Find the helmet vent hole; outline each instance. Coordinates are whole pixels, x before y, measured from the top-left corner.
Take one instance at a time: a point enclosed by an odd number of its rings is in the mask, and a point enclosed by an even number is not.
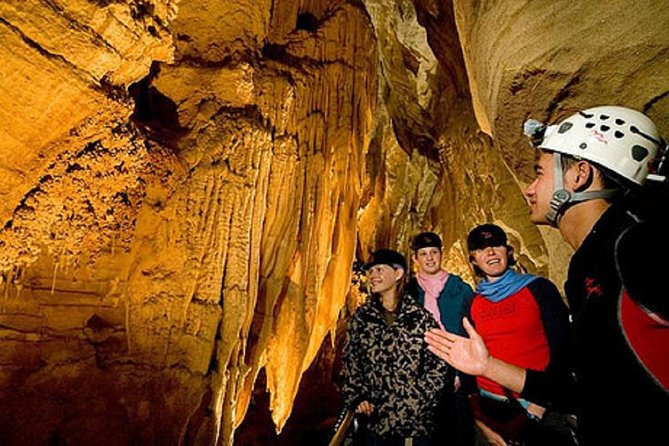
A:
[[[588,123],[586,123],[585,126],[587,128],[592,128],[596,125],[594,123],[590,122]]]
[[[586,149],[587,147],[587,143],[584,142],[580,144],[579,147],[581,149]]]
[[[623,119],[617,118],[615,121],[616,124],[619,125],[624,125],[625,123],[625,121]]]
[[[624,133],[618,130],[617,129],[614,133],[614,136],[619,139],[624,137]]]
[[[632,157],[635,161],[639,162],[641,161],[648,156],[649,152],[647,148],[638,145],[634,145],[632,148]]]
[[[560,134],[564,133],[571,129],[573,125],[573,124],[569,122],[565,122],[559,127],[558,132]]]
[[[607,120],[611,117],[610,116],[602,114],[601,116],[600,114],[600,120]]]
[[[609,129],[610,131],[610,127],[606,125],[602,125],[601,127],[600,125],[600,130],[604,132],[608,131]]]

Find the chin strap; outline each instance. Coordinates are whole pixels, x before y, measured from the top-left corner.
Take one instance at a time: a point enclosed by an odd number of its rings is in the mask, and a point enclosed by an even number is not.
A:
[[[563,174],[562,169],[561,154],[557,152],[553,152],[554,168],[554,189],[550,204],[550,209],[545,216],[552,226],[557,227],[560,220],[567,208],[575,204],[582,202],[600,198],[607,199],[612,197],[619,191],[615,189],[606,189],[573,193],[563,188]]]

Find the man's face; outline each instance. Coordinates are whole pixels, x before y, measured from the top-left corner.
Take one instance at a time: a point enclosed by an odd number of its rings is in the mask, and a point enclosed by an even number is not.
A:
[[[550,224],[546,217],[550,209],[550,203],[554,189],[554,182],[553,153],[542,151],[540,156],[535,165],[535,180],[525,189],[525,194],[529,207],[531,221],[536,224]]]
[[[426,248],[421,248],[416,251],[413,257],[414,261],[418,267],[420,273],[431,275],[438,273],[441,269],[442,254],[441,249],[434,247],[424,247]]]

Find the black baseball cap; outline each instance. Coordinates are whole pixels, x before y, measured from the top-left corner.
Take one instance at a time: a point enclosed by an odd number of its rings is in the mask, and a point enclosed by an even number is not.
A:
[[[373,252],[368,261],[363,268],[366,271],[375,265],[384,264],[396,268],[401,267],[405,271],[407,271],[407,263],[405,257],[398,252],[390,249],[380,249]]]
[[[493,224],[484,224],[476,227],[472,230],[470,232],[467,239],[468,250],[471,251],[488,247],[505,246],[507,245],[507,236],[504,230],[498,226]]]
[[[417,251],[422,248],[431,247],[442,248],[442,242],[440,238],[436,233],[432,232],[423,232],[415,236],[411,244],[411,248],[413,251]]]

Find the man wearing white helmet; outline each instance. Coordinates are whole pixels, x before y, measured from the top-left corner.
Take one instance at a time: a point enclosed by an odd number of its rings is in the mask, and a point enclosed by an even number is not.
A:
[[[643,114],[625,107],[603,106],[580,111],[554,126],[543,127],[529,121],[524,128],[540,151],[534,180],[525,191],[530,207],[530,219],[537,224],[549,224],[559,229],[563,238],[576,250],[570,262],[565,291],[574,319],[575,372],[580,386],[583,412],[581,419],[584,444],[602,444],[602,440],[617,443],[634,440],[634,444],[649,444],[667,434],[665,424],[669,419],[669,293],[665,286],[660,286],[661,262],[649,255],[648,248],[668,247],[665,228],[658,221],[640,222],[644,217],[627,205],[648,181],[663,181],[664,177],[655,172],[666,148],[653,122]],[[665,209],[668,203],[655,203]]]
[[[576,251],[571,259],[565,290],[574,322],[574,349],[575,371],[580,391],[580,426],[583,445],[618,444],[648,445],[667,443],[667,423],[669,419],[669,291],[661,279],[669,273],[666,260],[651,256],[650,249],[662,256],[669,252],[666,216],[668,205],[666,201],[651,203],[661,211],[648,220],[633,208],[644,198],[643,188],[647,181],[667,182],[661,174],[667,147],[652,121],[641,113],[624,107],[604,106],[583,110],[554,125],[547,126],[531,120],[525,123],[525,132],[540,151],[535,170],[536,178],[525,190],[530,209],[530,218],[536,224],[547,224],[559,229],[563,237]],[[427,339],[432,351],[466,373],[490,376],[516,392],[532,385],[531,377],[490,356],[475,332],[470,331],[471,341],[448,334],[431,333]]]

